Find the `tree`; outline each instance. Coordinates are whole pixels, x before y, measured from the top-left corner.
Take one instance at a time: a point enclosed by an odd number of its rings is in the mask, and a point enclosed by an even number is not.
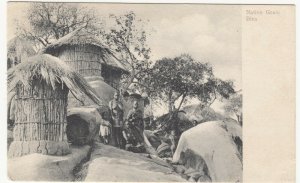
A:
[[[154,66],[151,69],[150,73],[145,81],[151,90],[149,95],[156,100],[161,100],[168,103],[169,109],[168,119],[163,122],[160,128],[170,132],[177,140],[180,135],[178,113],[182,105],[189,98],[195,98],[201,101],[202,105],[210,105],[217,99],[227,98],[234,93],[233,84],[231,81],[224,81],[215,77],[211,66],[207,63],[202,63],[195,60],[189,55],[184,54],[172,59],[170,58],[164,58],[155,62]],[[180,101],[176,109],[175,105],[175,101]]]
[[[226,113],[230,115],[235,115],[237,118],[237,120],[241,126],[243,121],[242,116],[242,94],[238,93],[234,95],[233,95],[227,100],[226,101],[223,107]]]
[[[110,15],[109,23],[113,23],[107,30],[103,32],[102,36],[109,47],[113,50],[118,53],[121,58],[121,60],[130,66],[130,74],[126,76],[123,79],[122,85],[125,90],[128,89],[129,85],[133,83],[140,85],[143,85],[141,81],[147,74],[151,63],[149,59],[151,51],[147,44],[147,36],[150,34],[145,30],[144,26],[147,22],[137,18],[135,12],[130,12],[123,15],[117,16],[113,14]]]
[[[58,39],[79,28],[84,28],[89,34],[93,34],[101,40],[111,49],[117,53],[121,60],[127,65],[129,65],[130,75],[123,75],[123,88],[126,90],[131,83],[142,84],[140,81],[147,73],[150,63],[150,49],[146,43],[148,34],[144,27],[146,22],[136,17],[136,13],[130,12],[122,15],[118,15],[111,14],[106,22],[101,19],[96,17],[94,11],[85,9],[85,8],[76,4],[60,3],[32,3],[28,11],[27,18],[28,20],[27,25],[19,22],[18,25],[17,34],[20,36],[35,42],[37,49],[45,47]],[[106,26],[100,26],[104,24]]]
[[[234,93],[233,84],[231,81],[224,81],[215,77],[213,73],[212,67],[207,63],[203,63],[195,61],[190,55],[184,54],[180,56],[173,59],[169,58],[164,58],[157,61],[151,69],[151,73],[147,80],[148,84],[152,90],[150,96],[157,99],[162,99],[163,101],[168,103],[169,108],[169,112],[175,111],[179,111],[182,105],[187,98],[195,98],[199,99],[202,103],[206,105],[210,105],[214,102],[217,97],[222,98],[229,98],[230,95]],[[179,104],[177,108],[174,108],[176,100],[179,100]]]
[[[90,30],[95,30],[96,21],[96,17],[92,10],[87,10],[83,7],[79,7],[77,4],[55,3],[33,2],[30,6],[27,13],[28,24],[18,22],[17,34],[22,37],[35,41],[37,47],[44,47],[50,44],[54,40],[56,40],[64,36],[78,28],[84,27]]]

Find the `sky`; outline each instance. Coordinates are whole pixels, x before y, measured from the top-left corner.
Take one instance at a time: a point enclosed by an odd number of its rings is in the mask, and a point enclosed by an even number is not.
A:
[[[107,16],[112,13],[115,14],[123,14],[131,11],[135,12],[138,17],[144,20],[149,20],[146,29],[151,31],[151,35],[148,38],[148,44],[152,50],[151,57],[152,60],[157,60],[164,57],[174,57],[183,53],[187,53],[197,60],[204,62],[208,62],[213,66],[215,75],[224,80],[233,80],[236,90],[242,89],[242,71],[241,48],[241,8],[237,5],[217,5],[183,4],[113,4],[91,3],[82,3],[80,6],[94,9],[97,15],[102,16]],[[16,29],[15,20],[25,21],[26,13],[29,3],[11,2],[8,5],[8,39],[14,38]]]

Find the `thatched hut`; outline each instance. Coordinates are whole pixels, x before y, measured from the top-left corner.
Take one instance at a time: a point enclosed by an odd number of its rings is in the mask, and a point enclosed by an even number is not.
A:
[[[93,35],[88,33],[82,29],[78,29],[74,31],[63,37],[47,47],[42,51],[45,53],[50,54],[58,57],[72,67],[78,72],[85,77],[96,76],[105,79],[103,80],[114,88],[119,88],[119,84],[122,74],[128,73],[128,67],[125,63],[120,61],[112,52],[111,50],[104,45]]]
[[[7,47],[7,69],[11,68],[20,63],[23,61],[27,60],[27,58],[36,54],[36,52],[33,47],[31,43],[28,41],[19,37],[12,38],[14,39],[9,40]]]
[[[53,155],[63,155],[69,153],[69,146],[66,137],[66,126],[67,104],[68,95],[69,91],[78,99],[85,95],[87,96],[97,104],[102,106],[102,103],[88,83],[76,72],[69,68],[69,66],[56,57],[47,54],[43,54],[28,58],[28,62],[23,62],[8,71],[8,92],[15,92],[15,124],[13,132],[14,140],[10,146],[8,155],[11,157],[20,156],[32,153],[39,153]]]

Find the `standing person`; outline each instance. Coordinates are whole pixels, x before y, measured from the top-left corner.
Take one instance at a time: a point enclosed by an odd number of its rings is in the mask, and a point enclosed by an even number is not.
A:
[[[115,140],[115,143],[116,147],[121,148],[122,146],[122,131],[121,129],[123,121],[123,106],[119,99],[119,94],[117,91],[114,95],[114,99],[109,102],[109,106],[112,118],[113,135]]]
[[[111,126],[110,122],[106,120],[108,118],[105,115],[104,111],[102,114],[101,112],[101,116],[102,118],[100,124],[100,131],[99,129],[100,135],[105,144],[109,144],[109,137],[111,133]]]
[[[133,109],[130,110],[128,114],[127,118],[129,125],[132,129],[132,131],[138,144],[141,145],[145,144],[144,143],[143,131],[144,131],[143,115],[141,110],[138,109],[138,102],[136,101],[134,101],[133,105]]]

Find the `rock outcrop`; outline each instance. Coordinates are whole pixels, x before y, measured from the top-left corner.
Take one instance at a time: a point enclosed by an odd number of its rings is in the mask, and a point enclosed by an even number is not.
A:
[[[91,143],[99,137],[99,129],[102,118],[98,111],[96,107],[79,107],[75,108],[72,108],[68,109],[67,123],[67,127],[66,129],[67,133],[68,141],[76,145],[82,145]]]
[[[70,147],[72,153],[64,156],[54,156],[38,154],[38,153],[27,155],[25,156],[8,159],[8,175],[11,180],[16,181],[74,181],[74,176],[73,171],[76,166],[85,158],[86,158],[90,150],[90,146],[81,146],[80,148],[75,146]]]
[[[149,158],[142,154],[139,154],[126,151],[110,146],[101,144],[97,144],[94,150],[91,155],[91,160],[90,160],[85,181],[102,182],[100,181],[111,182],[117,181],[128,182],[182,182],[186,181],[173,171],[173,168],[169,164],[158,158],[152,157]]]
[[[199,179],[195,181],[206,179],[210,179],[214,182],[218,181],[227,182],[233,182],[242,181],[242,160],[241,155],[234,141],[235,137],[241,136],[241,128],[231,122],[216,121],[211,121],[202,123],[184,132],[181,136],[175,153],[173,157],[173,163],[183,164],[187,168],[191,168],[201,174],[196,176],[189,175],[185,170],[185,175]]]

